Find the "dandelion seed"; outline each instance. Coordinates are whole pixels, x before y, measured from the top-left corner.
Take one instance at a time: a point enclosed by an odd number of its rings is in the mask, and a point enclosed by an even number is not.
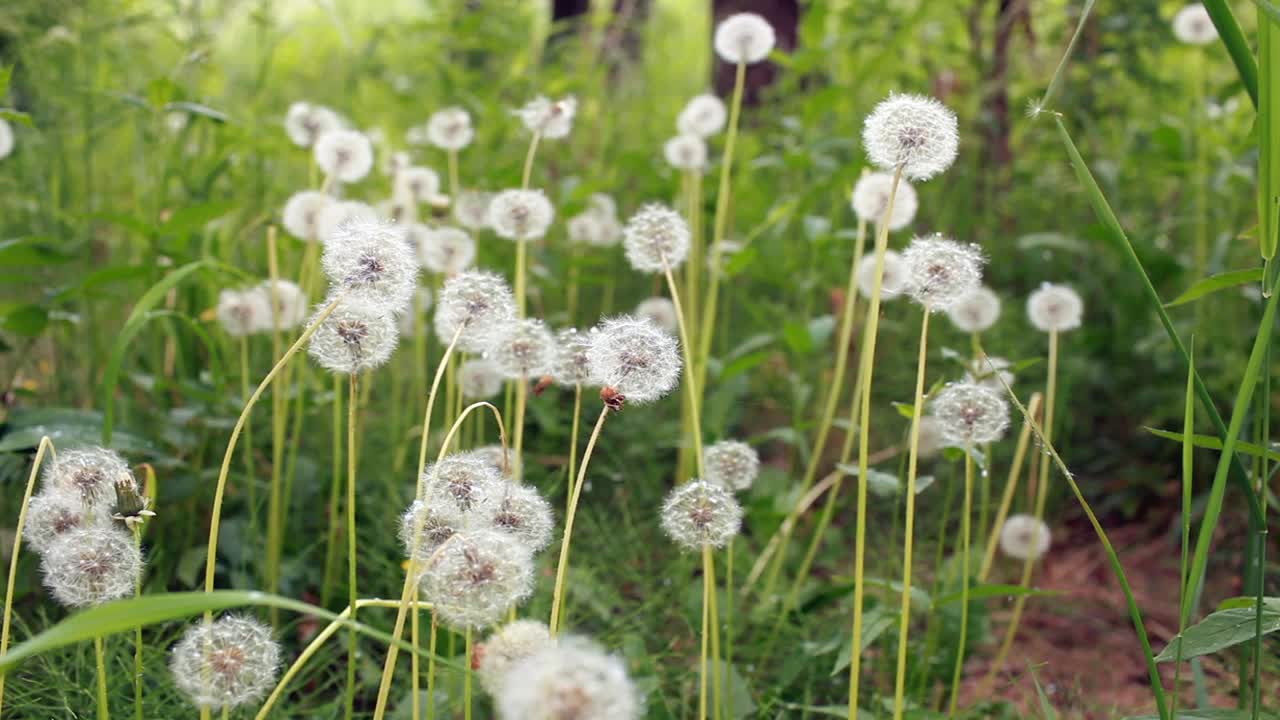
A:
[[[670,492],[661,509],[661,527],[668,536],[679,545],[688,550],[700,550],[705,547],[721,548],[738,533],[742,518],[742,509],[728,489],[704,480],[693,480],[678,486]]]
[[[241,337],[258,332],[263,328],[264,322],[268,323],[271,310],[268,299],[265,294],[257,290],[235,290],[225,289],[220,291],[218,303],[215,309],[215,316],[225,332],[232,337]]]
[[[475,134],[470,114],[464,109],[460,107],[447,107],[433,113],[428,120],[426,127],[427,140],[433,145],[441,149],[449,151],[456,151],[466,148],[472,141]]]
[[[344,299],[323,321],[313,334],[308,349],[311,356],[321,367],[333,373],[352,375],[377,368],[387,362],[398,343],[398,332],[394,314],[369,300],[358,298]]]
[[[379,220],[356,219],[339,226],[325,247],[320,262],[321,268],[335,286],[347,288],[351,299],[367,299],[393,313],[403,312],[408,306],[417,284],[418,268],[416,254],[405,240],[403,229],[392,223]]]
[[[938,394],[932,404],[933,414],[940,424],[942,435],[948,444],[960,447],[971,447],[997,441],[1003,436],[1009,424],[1009,408],[1002,395],[988,387],[974,383],[954,382],[946,385]]]
[[[491,337],[488,354],[507,379],[517,380],[541,375],[550,371],[555,359],[555,340],[540,319],[512,319],[496,327]]]
[[[41,565],[45,584],[58,602],[67,607],[78,608],[94,606],[133,594],[142,566],[141,553],[132,536],[123,530],[106,524],[94,524],[67,530],[45,547]]]
[[[0,117],[0,160],[11,154],[15,146],[15,137],[11,125],[4,119]]]
[[[465,190],[457,195],[454,206],[454,217],[463,227],[473,230],[477,230],[488,227],[488,211],[493,194],[474,190]]]
[[[328,194],[307,190],[296,193],[290,197],[283,208],[282,221],[286,231],[298,239],[314,242],[321,240],[320,234],[319,218],[324,209],[335,202]]]
[[[717,95],[707,93],[694,96],[686,105],[677,118],[676,126],[679,133],[683,135],[690,134],[705,138],[719,133],[724,129],[727,119],[727,110],[725,104]]]
[[[79,498],[85,509],[103,508],[115,496],[115,485],[121,481],[136,486],[136,480],[127,462],[117,452],[101,447],[84,447],[61,451],[46,467],[43,478],[43,485],[47,491],[69,493]]]
[[[937,100],[925,96],[905,94],[891,94],[888,98],[877,105],[864,123],[863,140],[870,162],[887,172],[894,172],[901,165],[904,177],[913,180],[927,180],[949,168],[956,158],[959,140],[957,120],[953,112]]]
[[[303,102],[295,102],[289,107],[285,120],[285,129],[291,141],[296,145],[304,148],[313,146],[321,135],[341,129],[343,123],[339,115],[326,107]]]
[[[1193,45],[1205,45],[1215,42],[1218,38],[1218,32],[1208,12],[1200,2],[1194,2],[1183,7],[1175,16],[1172,22],[1173,33],[1180,42]]]
[[[885,250],[881,286],[881,299],[886,300],[898,297],[908,290],[909,282],[908,270],[900,254],[891,250]],[[859,291],[864,297],[869,299],[873,296],[876,262],[875,256],[864,256],[857,269],[857,280]]]
[[[1013,387],[1015,376],[1011,369],[1011,363],[1004,358],[984,355],[982,358],[976,359],[971,363],[964,376],[964,382],[973,383],[985,386],[1003,396],[1006,386]]]
[[[511,664],[498,688],[495,702],[500,720],[636,720],[642,712],[642,703],[621,659],[606,652],[585,639],[573,637],[562,637],[541,650]]]
[[[1044,332],[1064,332],[1081,327],[1083,316],[1083,301],[1077,292],[1069,286],[1060,284],[1044,283],[1029,296],[1027,303],[1027,313],[1032,324],[1038,329]]]
[[[1038,559],[1048,551],[1051,543],[1051,532],[1047,524],[1031,515],[1015,514],[1007,518],[1001,529],[998,546],[1005,555],[1018,560]]]
[[[429,202],[439,196],[441,187],[440,177],[433,169],[425,167],[409,167],[400,171],[395,175],[394,186],[395,197],[408,199],[418,202]]]
[[[497,194],[491,199],[488,210],[488,221],[491,228],[501,237],[517,241],[526,241],[544,237],[554,218],[554,208],[541,190],[507,190]]]
[[[664,143],[664,155],[666,162],[675,169],[689,171],[700,171],[706,166],[708,153],[705,141],[701,136],[692,134],[680,134]]]
[[[736,13],[723,20],[716,28],[713,41],[715,52],[724,62],[732,64],[742,63],[751,64],[764,60],[773,49],[776,43],[776,34],[771,24],[760,15],[753,13]]]
[[[281,659],[281,650],[269,627],[249,617],[227,616],[210,623],[198,622],[190,626],[172,650],[170,667],[176,684],[197,706],[218,709],[240,706],[259,700],[275,683]]]
[[[568,96],[554,102],[543,96],[538,96],[515,112],[529,131],[547,139],[558,139],[566,137],[571,130],[578,103],[574,97]]]
[[[458,338],[458,347],[467,352],[479,352],[486,349],[490,335],[495,328],[516,315],[514,296],[506,282],[498,275],[484,271],[467,271],[456,274],[445,282],[438,296],[434,322],[437,336],[447,344],[462,327],[462,331]]]
[[[675,388],[680,379],[681,361],[678,343],[673,336],[646,319],[623,315],[607,319],[591,334],[586,359],[592,372],[593,384],[623,395],[628,403],[647,403],[657,400]]]
[[[987,286],[979,286],[961,298],[946,311],[949,319],[958,330],[968,333],[980,333],[989,330],[999,318],[1001,310],[1001,302],[999,296]]]
[[[946,311],[980,286],[984,259],[976,246],[958,243],[939,234],[915,238],[903,252],[902,257],[908,272],[908,290],[916,301],[931,312]]]
[[[860,220],[876,226],[883,220],[892,187],[893,178],[891,174],[877,172],[864,174],[855,185],[851,198],[852,208]],[[894,203],[891,216],[887,225],[890,231],[897,231],[909,225],[913,220],[918,208],[918,196],[913,186],[908,181],[900,181],[894,197]]]
[[[536,553],[542,550],[550,543],[555,524],[551,507],[536,489],[529,486],[506,482],[492,521],[493,528],[511,536],[531,552]]]
[[[507,534],[494,530],[470,530],[455,535],[437,550],[421,578],[421,591],[443,623],[457,629],[469,628],[479,629],[495,624],[512,608],[531,594],[533,587],[533,561],[529,549]]]
[[[705,481],[733,491],[741,491],[749,489],[758,475],[760,464],[758,453],[753,447],[744,442],[732,440],[723,440],[708,446],[704,451]]]
[[[580,332],[575,328],[566,328],[558,332],[556,338],[556,358],[551,374],[555,382],[563,387],[586,386],[592,384],[592,377],[589,358],[590,340],[589,334]]]
[[[459,368],[459,384],[464,398],[468,400],[485,400],[494,397],[503,389],[503,377],[502,373],[496,364],[490,360],[483,358],[474,358],[466,361]]]
[[[308,308],[308,299],[300,286],[288,280],[276,279],[273,287],[272,280],[265,281],[255,288],[262,296],[266,303],[267,312],[262,317],[263,324],[262,331],[270,331],[276,328],[287,330],[295,328],[306,319]]]
[[[501,627],[476,647],[475,655],[479,682],[490,695],[497,696],[512,665],[554,645],[547,624],[530,620],[517,620]]]
[[[23,530],[23,538],[34,551],[42,554],[57,539],[68,532],[85,526],[89,523],[83,501],[79,495],[61,488],[51,487],[31,498],[27,511],[27,515]]]
[[[314,145],[314,158],[317,165],[325,175],[345,183],[357,182],[366,176],[373,167],[373,149],[369,138],[362,133],[352,130],[331,130],[320,135]]]
[[[660,204],[652,203],[642,207],[627,223],[624,229],[623,244],[628,261],[637,271],[651,273],[662,273],[668,268],[673,270],[683,263],[688,254],[690,245],[690,230],[684,219],[675,211]]]
[[[505,481],[499,470],[484,457],[468,452],[449,455],[439,462],[427,465],[420,479],[420,496],[432,506],[448,512],[471,513],[487,518],[491,516],[501,496]]]
[[[678,319],[674,304],[671,299],[661,296],[655,296],[641,301],[637,306],[634,312],[636,316],[648,319],[667,332],[675,334],[678,330]]]
[[[357,201],[336,201],[330,203],[319,211],[316,217],[316,234],[321,243],[328,244],[337,233],[339,228],[346,224],[356,222],[372,222],[378,220],[380,215],[373,207],[365,203]]]

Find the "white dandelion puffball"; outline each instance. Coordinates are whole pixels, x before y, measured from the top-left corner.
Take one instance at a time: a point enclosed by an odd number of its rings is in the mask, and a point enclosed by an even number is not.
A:
[[[474,264],[476,256],[476,241],[465,231],[455,227],[441,226],[430,228],[415,224],[410,231],[410,236],[416,239],[416,246],[419,260],[423,268],[431,272],[447,275],[452,275],[465,271]]]
[[[543,96],[537,96],[516,112],[527,129],[543,138],[552,139],[560,139],[566,137],[571,130],[577,107],[577,101],[572,95],[553,101]]]
[[[976,359],[971,363],[963,378],[964,382],[980,384],[991,389],[1003,397],[1005,386],[1012,387],[1015,381],[1015,376],[1011,369],[1012,365],[1006,358],[985,355],[981,358]]]
[[[918,442],[918,457],[923,458],[930,458],[935,456],[948,445],[943,435],[941,424],[937,418],[931,415],[925,415],[920,418]]]
[[[8,122],[0,117],[0,160],[11,154],[15,145],[15,140],[12,128]]]
[[[589,198],[590,207],[607,216],[616,218],[617,214],[617,206],[616,202],[610,195],[603,193],[593,193]]]
[[[1173,33],[1180,42],[1193,45],[1206,45],[1212,43],[1218,39],[1218,33],[1208,12],[1200,2],[1194,2],[1183,7],[1174,17],[1172,24]]]
[[[555,340],[543,322],[537,319],[513,319],[499,325],[491,336],[488,357],[492,359],[507,379],[518,380],[541,375],[550,371],[555,359]]]
[[[681,135],[690,134],[705,138],[719,133],[724,129],[727,119],[727,112],[725,104],[717,95],[706,93],[693,97],[678,115],[676,124],[677,130]]]
[[[984,259],[977,246],[958,243],[939,234],[915,238],[903,252],[902,257],[908,273],[908,289],[914,299],[931,312],[946,311],[980,286]]]
[[[397,224],[416,223],[418,216],[418,202],[412,198],[400,194],[396,195],[378,202],[375,208],[378,217],[388,220]]]
[[[356,219],[339,226],[325,247],[320,261],[321,267],[335,287],[347,288],[349,299],[365,299],[378,304],[392,313],[401,313],[407,308],[416,288],[419,269],[416,254],[406,241],[403,228],[393,223],[380,220]]]
[[[477,646],[475,654],[479,682],[488,693],[497,696],[512,665],[553,645],[548,626],[542,622],[530,620],[517,620],[500,628]]]
[[[633,311],[636,316],[649,319],[662,329],[674,334],[678,332],[678,318],[673,301],[667,297],[655,296],[641,301]]]
[[[85,447],[65,450],[57,454],[56,458],[48,463],[43,474],[43,486],[46,491],[68,493],[79,498],[86,510],[109,506],[115,499],[115,489],[118,484],[135,487],[137,483],[127,462],[115,451],[99,447]]]
[[[566,224],[568,237],[570,241],[577,244],[595,247],[611,247],[617,244],[622,236],[622,227],[615,215],[604,211],[597,207],[592,207],[587,210],[570,218]]]
[[[499,686],[495,704],[500,720],[637,720],[642,710],[642,703],[621,659],[604,651],[589,641],[575,637],[562,637],[541,650],[511,664]]]
[[[476,230],[488,227],[488,210],[493,194],[475,190],[464,190],[456,197],[454,207],[454,216],[458,223],[464,227],[472,230]]]
[[[472,358],[463,363],[459,368],[458,383],[464,398],[468,400],[485,400],[496,396],[502,389],[504,379],[502,373],[496,364],[490,360],[483,358]]]
[[[45,584],[57,601],[67,607],[78,608],[94,606],[133,594],[142,569],[141,553],[131,534],[113,525],[99,524],[69,530],[56,538],[44,550],[41,566]]]
[[[751,446],[744,442],[732,440],[723,440],[706,447],[703,454],[706,481],[733,491],[742,491],[750,488],[759,473],[760,463],[757,451]]]
[[[281,648],[273,638],[271,628],[247,616],[225,616],[211,623],[197,622],[190,626],[173,649],[170,664],[175,683],[197,706],[218,709],[240,706],[260,699],[274,686],[281,661]]]
[[[675,388],[679,382],[682,363],[678,343],[674,337],[647,319],[624,315],[606,319],[590,334],[590,344],[587,350],[587,361],[592,373],[593,384],[622,394],[627,402],[646,403],[657,400]]]
[[[675,169],[689,171],[700,171],[706,166],[708,153],[706,144],[702,136],[691,134],[680,134],[666,142],[663,149],[666,162]]]
[[[753,13],[736,13],[723,20],[716,28],[714,35],[714,48],[716,53],[724,62],[734,64],[742,63],[751,64],[764,60],[773,49],[776,43],[776,34],[771,24],[760,15]]]
[[[692,480],[673,489],[664,502],[661,512],[661,527],[668,536],[685,549],[699,550],[706,546],[721,548],[739,532],[743,511],[730,491],[724,487],[704,480]]]
[[[416,291],[407,312],[400,314],[397,319],[397,326],[401,337],[416,337],[418,330],[418,321],[425,316],[432,306],[434,299],[432,292],[428,287],[419,287]]]
[[[886,173],[877,172],[864,174],[855,185],[851,198],[851,205],[859,219],[869,224],[878,225],[884,220],[894,176]],[[896,231],[906,227],[913,221],[918,208],[918,196],[913,186],[905,180],[900,180],[894,196],[893,208],[887,224],[888,230]]]
[[[496,328],[516,316],[516,303],[510,288],[502,277],[488,271],[465,271],[447,279],[437,297],[434,325],[438,338],[447,344],[458,334],[457,347],[466,352],[480,352],[486,349],[489,337]]]
[[[900,254],[892,250],[885,250],[881,284],[881,300],[888,300],[898,297],[908,290],[909,282],[908,270]],[[869,299],[873,296],[876,266],[876,259],[874,255],[864,256],[857,269],[857,280],[859,291],[864,297]]]
[[[988,287],[980,285],[953,304],[946,312],[951,322],[958,330],[968,333],[980,333],[990,329],[1000,317],[1001,303],[999,296]]]
[[[1003,436],[1009,424],[1009,408],[1001,393],[981,384],[962,382],[954,382],[946,385],[932,402],[932,413],[939,423],[942,434],[948,444],[960,447],[970,447],[997,441]]]
[[[470,530],[455,535],[437,550],[422,576],[420,585],[424,598],[433,604],[433,609],[444,624],[455,629],[481,629],[499,622],[508,611],[531,595],[533,587],[533,561],[531,551],[518,540],[497,530]]]
[[[352,375],[379,367],[387,362],[398,343],[399,337],[394,313],[367,299],[346,298],[324,320],[311,336],[308,353],[323,368],[333,373]],[[314,317],[308,324],[315,322]]]
[[[460,107],[448,107],[435,112],[431,115],[426,125],[426,132],[428,142],[438,148],[449,151],[458,151],[468,146],[472,141],[475,134],[470,114],[464,109]]]
[[[266,301],[267,311],[263,317],[263,331],[271,331],[275,329],[288,330],[298,327],[306,319],[308,312],[308,299],[300,286],[288,280],[263,281],[256,289]]]
[[[373,167],[373,149],[372,144],[367,136],[357,131],[344,129],[326,132],[317,139],[314,148],[314,158],[317,165],[325,175],[345,183],[352,183],[363,179]]]
[[[412,160],[409,153],[402,151],[397,151],[384,154],[381,166],[381,172],[385,175],[394,178],[397,173],[412,166]]]
[[[999,540],[999,547],[1004,554],[1012,558],[1020,560],[1037,559],[1047,552],[1051,543],[1051,532],[1047,524],[1031,515],[1017,514],[1008,517],[1001,529]]]
[[[326,107],[303,102],[295,102],[288,109],[285,120],[285,129],[291,141],[299,147],[312,147],[321,135],[341,129],[343,124],[341,118],[333,111]]]
[[[925,96],[906,94],[891,94],[889,98],[879,103],[864,122],[863,139],[870,162],[887,172],[894,172],[901,165],[904,177],[914,180],[927,180],[949,168],[957,156],[959,139],[956,115],[939,101]]]
[[[488,515],[463,512],[451,504],[437,504],[424,500],[414,500],[402,515],[398,533],[406,557],[425,564],[443,544],[456,534],[471,526],[477,526],[488,521]]]
[[[543,237],[552,223],[555,214],[553,206],[541,190],[507,190],[497,194],[492,198],[488,208],[488,221],[491,228],[501,237],[517,241],[526,241]]]
[[[314,242],[321,240],[319,220],[321,213],[330,205],[335,202],[332,197],[318,191],[306,190],[293,194],[286,203],[282,212],[282,223],[288,233],[299,239]]]
[[[68,532],[86,526],[89,522],[84,504],[78,495],[61,488],[50,488],[30,498],[26,518],[23,528],[23,538],[34,551],[42,554],[57,539]]]
[[[215,317],[225,332],[232,337],[242,337],[259,331],[269,321],[270,307],[265,294],[252,290],[235,290],[225,289],[219,292],[218,302],[215,308]]]
[[[589,353],[591,339],[589,333],[583,333],[574,328],[566,328],[559,331],[556,336],[556,357],[551,373],[554,382],[564,387],[586,386],[592,383]]]
[[[653,203],[644,206],[631,217],[623,230],[623,241],[626,257],[633,268],[641,272],[661,273],[668,269],[673,270],[683,263],[689,252],[691,236],[688,225],[679,213],[661,204]]]
[[[438,172],[426,167],[408,167],[396,173],[394,183],[394,195],[398,198],[410,199],[416,202],[429,202],[440,196],[441,182]]]
[[[550,543],[555,524],[551,506],[534,487],[507,482],[498,501],[492,523],[493,528],[512,537],[531,552],[536,553],[542,550]]]
[[[1081,327],[1083,316],[1083,301],[1077,292],[1069,286],[1061,284],[1044,283],[1029,296],[1027,303],[1027,313],[1032,324],[1038,329],[1044,332],[1063,332]]]
[[[518,466],[521,459],[515,457],[514,453],[505,448],[500,444],[492,444],[471,450],[467,454],[483,462],[493,468],[502,476],[519,482]]]
[[[461,513],[473,513],[479,516],[490,517],[493,509],[501,497],[505,481],[500,472],[485,456],[469,452],[449,455],[439,462],[428,465],[420,479],[420,495],[429,505],[442,510]]]
[[[330,203],[319,211],[316,217],[316,233],[320,242],[327,243],[337,234],[339,228],[348,223],[360,221],[367,222],[378,220],[381,216],[374,208],[366,203],[355,201],[336,201]]]

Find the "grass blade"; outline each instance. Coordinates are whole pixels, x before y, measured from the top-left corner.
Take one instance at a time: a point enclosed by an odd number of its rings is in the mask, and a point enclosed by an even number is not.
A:
[[[1263,268],[1254,268],[1224,272],[1200,279],[1173,300],[1166,304],[1166,307],[1173,307],[1191,302],[1210,294],[1234,287],[1261,282],[1264,278]]]
[[[1255,457],[1265,457],[1271,460],[1280,461],[1280,451],[1269,448],[1265,448],[1255,443],[1239,441],[1235,450],[1239,453]],[[1203,434],[1192,434],[1189,439],[1193,445],[1199,448],[1220,451],[1224,445],[1219,437]],[[1158,437],[1182,443],[1187,436],[1183,433],[1158,429],[1143,426],[1146,431]]]

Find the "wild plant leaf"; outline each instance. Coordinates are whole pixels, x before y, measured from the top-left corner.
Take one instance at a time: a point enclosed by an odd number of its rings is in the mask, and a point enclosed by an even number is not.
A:
[[[0,118],[7,121],[16,122],[29,127],[34,125],[30,115],[27,113],[9,108],[0,108]]]
[[[969,601],[973,601],[994,598],[1010,598],[1022,596],[1031,597],[1052,597],[1062,594],[1057,591],[1023,587],[1018,585],[1000,584],[985,584],[971,587],[969,591]],[[961,592],[957,591],[936,597],[933,602],[936,607],[960,602],[962,597]]]
[[[1041,714],[1045,720],[1057,720],[1057,714],[1055,709],[1049,700],[1038,680],[1038,676],[1033,667],[1029,667],[1029,671],[1036,691]]]
[[[1208,12],[1217,30],[1220,38],[1237,70],[1238,75],[1255,108],[1259,108],[1259,67],[1252,48],[1235,17],[1227,0],[1204,0],[1203,5]]]
[[[1254,2],[1262,12],[1271,18],[1274,23],[1280,24],[1280,7],[1267,0],[1254,0]]]
[[[866,612],[863,617],[863,630],[861,641],[860,652],[864,652],[886,631],[895,625],[899,616],[897,610],[889,610],[882,606],[877,606]],[[845,637],[832,669],[829,675],[834,676],[849,668],[851,660],[851,638],[846,632]]]
[[[0,241],[0,268],[23,267],[62,264],[73,260],[77,257],[60,246],[60,241],[51,237],[29,236]]]
[[[49,318],[47,309],[39,305],[28,304],[18,306],[9,310],[0,320],[0,327],[11,333],[31,338],[39,336],[47,326]]]
[[[1173,720],[1252,720],[1253,716],[1251,711],[1246,709],[1226,708],[1203,708],[1199,709],[1179,709]],[[1123,720],[1162,720],[1161,716],[1154,715],[1130,716],[1123,718]],[[1274,713],[1263,711],[1257,716],[1263,720],[1274,720],[1278,717]]]
[[[1255,457],[1261,457],[1265,456],[1271,460],[1280,461],[1280,451],[1270,448],[1265,449],[1257,444],[1241,441],[1237,441],[1235,448],[1237,452]],[[1202,434],[1194,434],[1191,439],[1194,445],[1203,449],[1222,450],[1222,442],[1218,437]],[[1181,443],[1185,436],[1181,433],[1144,426],[1145,430],[1158,437],[1175,441]]]
[[[1157,662],[1173,661],[1179,657],[1184,660],[1216,652],[1255,639],[1256,619],[1255,606],[1232,608],[1212,613],[1199,622],[1189,627],[1173,639],[1156,657]],[[1280,630],[1280,598],[1264,598],[1261,633],[1265,635]]]
[[[230,118],[227,114],[213,108],[197,103],[182,101],[167,103],[164,107],[165,112],[181,112],[190,115],[204,117],[219,123],[225,123],[230,122]]]
[[[1249,269],[1230,271],[1210,276],[1199,280],[1173,300],[1167,303],[1165,307],[1173,307],[1192,302],[1204,296],[1224,290],[1244,285],[1254,284],[1263,281],[1263,269],[1259,267]]]

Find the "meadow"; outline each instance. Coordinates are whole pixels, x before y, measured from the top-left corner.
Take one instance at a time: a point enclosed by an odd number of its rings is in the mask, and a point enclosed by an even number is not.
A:
[[[6,577],[0,636],[0,718],[308,718],[566,720],[797,718],[1090,718],[1256,720],[1280,713],[1280,595],[1271,523],[1280,453],[1271,424],[1280,229],[1280,6],[1267,0],[1064,0],[812,2],[595,1],[566,19],[533,0],[195,2],[11,0],[0,10],[0,533]]]

